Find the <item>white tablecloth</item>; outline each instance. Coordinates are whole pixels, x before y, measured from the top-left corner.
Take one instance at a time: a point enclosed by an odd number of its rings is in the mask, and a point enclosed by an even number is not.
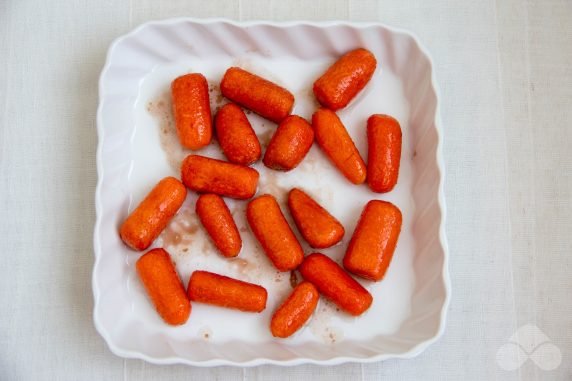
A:
[[[572,3],[568,0],[518,1],[330,0],[188,1],[22,1],[0,1],[0,253],[0,379],[52,380],[243,379],[247,380],[304,379],[320,380],[373,379],[529,380],[572,379],[572,218],[572,26]],[[200,369],[183,366],[158,366],[114,356],[93,328],[91,278],[93,258],[92,233],[94,218],[97,82],[110,41],[145,21],[177,16],[226,17],[234,19],[313,20],[341,19],[379,21],[415,31],[433,55],[442,98],[441,109],[445,133],[447,223],[453,296],[443,338],[417,358],[364,365],[237,368]],[[538,351],[541,366],[530,360],[510,372],[496,354],[521,325],[531,324],[543,332],[561,354],[560,366],[548,372]]]

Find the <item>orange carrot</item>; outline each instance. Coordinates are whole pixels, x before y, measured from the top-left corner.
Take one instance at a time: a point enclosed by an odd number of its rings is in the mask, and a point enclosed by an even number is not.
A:
[[[375,114],[370,117],[367,122],[368,150],[367,181],[372,191],[380,193],[391,191],[397,183],[399,171],[402,142],[402,134],[400,126],[397,120],[387,115]]]
[[[199,302],[249,312],[261,312],[266,308],[267,292],[264,287],[206,271],[194,271],[190,278],[187,292],[191,301]]]
[[[213,241],[215,245],[221,254],[226,257],[236,257],[239,253],[242,246],[242,241],[238,229],[230,212],[224,201],[220,196],[213,194],[201,194],[197,200],[196,205],[196,212],[202,224]]]
[[[336,61],[320,78],[315,81],[313,88],[314,93],[321,105],[335,111],[344,107],[364,88],[371,78],[376,68],[377,62],[373,54],[366,49],[360,48],[349,52]]]
[[[242,165],[249,165],[257,161],[261,155],[261,147],[257,137],[248,119],[240,107],[232,103],[228,103],[221,108],[216,115],[215,120],[215,124],[216,134],[220,145],[225,155],[230,162]]]
[[[290,115],[280,123],[267,148],[263,161],[266,166],[273,169],[288,171],[296,167],[304,158],[310,149],[314,139],[314,133],[310,124],[304,119],[295,115]]]
[[[284,302],[280,306],[275,312],[272,317],[270,327],[273,336],[283,338],[289,337],[297,331],[308,321],[315,309],[319,299],[319,295],[314,285],[309,282],[303,282],[298,285]]]
[[[294,103],[294,96],[287,90],[263,78],[237,67],[231,67],[226,71],[220,85],[220,88],[223,95],[234,102],[253,111],[258,114],[276,123],[280,123],[283,119],[291,113]]]
[[[342,269],[338,264],[328,257],[320,253],[313,253],[306,257],[299,269],[304,279],[314,284],[320,293],[331,300],[342,309],[354,316],[360,315],[364,312],[371,306],[373,299],[370,293],[362,286]]]
[[[163,249],[159,248],[151,250],[140,257],[136,264],[137,273],[157,311],[164,321],[171,325],[179,325],[186,322],[191,312],[191,305],[188,299],[183,285],[180,280],[175,268],[168,253]]]
[[[248,203],[247,210],[247,220],[254,234],[262,246],[263,250],[279,271],[289,271],[295,269],[302,262],[304,255],[302,248],[283,215],[277,202],[273,196],[267,194],[258,197]]]
[[[394,205],[389,202],[375,200],[371,200],[365,207],[348,246],[343,262],[345,268],[352,273],[371,280],[378,281],[383,278],[391,261],[398,239],[401,230],[402,220],[402,215],[399,209]]]
[[[289,192],[288,199],[288,206],[298,229],[307,242],[314,248],[325,248],[333,246],[342,239],[345,231],[340,222],[302,190],[295,188]]]
[[[186,197],[186,189],[180,181],[172,177],[166,177],[160,181],[146,197],[128,217],[121,226],[120,231],[120,236],[124,243],[135,250],[141,251],[149,247],[152,243],[160,234],[182,205]]]
[[[175,118],[176,126],[180,142],[185,147],[194,150],[200,149],[210,143],[212,136],[212,123],[207,80],[203,75],[196,73],[192,73],[176,78],[172,83],[171,89],[173,102],[173,111]]]
[[[200,193],[212,193],[233,198],[242,199],[246,199],[250,198],[255,194],[257,187],[259,175],[255,169],[197,155],[188,155],[182,163],[182,182],[187,188]]]
[[[364,182],[366,178],[366,166],[350,136],[338,116],[333,111],[323,108],[321,108],[313,114],[312,121],[316,140],[318,144],[333,163],[342,173],[348,180],[355,184],[360,184]]]

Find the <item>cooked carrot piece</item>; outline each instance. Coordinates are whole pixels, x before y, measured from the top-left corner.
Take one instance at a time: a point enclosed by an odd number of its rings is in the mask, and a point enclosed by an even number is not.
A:
[[[196,205],[196,212],[201,222],[217,248],[222,255],[226,257],[236,257],[240,252],[242,245],[242,241],[237,227],[228,207],[224,201],[220,196],[213,194],[201,194],[197,200]]]
[[[342,239],[345,231],[340,222],[308,195],[300,189],[294,188],[289,192],[288,199],[288,206],[298,229],[307,242],[314,248],[326,248],[334,245]]]
[[[289,271],[295,269],[302,262],[304,255],[302,248],[283,215],[279,206],[275,198],[270,195],[262,195],[249,202],[247,206],[247,219],[252,231],[260,243],[264,251],[277,269],[281,271]]]
[[[304,158],[310,149],[314,139],[314,133],[310,124],[304,119],[295,115],[290,115],[283,120],[279,125],[268,146],[263,159],[263,162],[267,167],[278,170],[288,171],[295,168]]]
[[[367,177],[367,182],[372,191],[382,193],[391,191],[397,183],[399,171],[402,142],[402,132],[399,124],[397,120],[387,115],[375,114],[370,117],[367,122],[368,152]]]
[[[349,52],[336,61],[322,76],[315,81],[313,89],[315,95],[321,105],[335,111],[344,107],[364,88],[371,78],[376,68],[377,62],[373,54],[369,51],[363,48],[359,48]]]
[[[216,115],[215,120],[215,127],[217,138],[224,154],[230,162],[242,165],[249,165],[257,161],[261,155],[261,147],[257,137],[247,117],[240,107],[232,103],[228,103],[221,108]]]
[[[212,136],[212,121],[209,98],[208,85],[206,78],[202,75],[197,73],[192,73],[177,78],[172,82],[171,89],[173,105],[173,110],[177,131],[181,144],[185,147],[194,150],[200,149],[210,143]]]
[[[225,73],[220,85],[221,93],[226,97],[236,103],[251,110],[260,115],[276,123],[280,123],[283,119],[291,113],[294,103],[294,96],[286,89],[261,77],[237,67],[231,67]]]
[[[276,337],[285,338],[290,336],[300,329],[309,319],[313,313],[317,305],[319,298],[318,292],[314,285],[309,282],[302,282],[295,288],[289,296],[280,306],[275,312],[272,317],[270,327],[272,335]]]
[[[370,293],[362,286],[342,269],[338,264],[328,257],[320,253],[313,253],[306,257],[300,266],[299,270],[304,278],[315,286],[321,294],[331,300],[343,310],[355,316],[360,315],[364,312],[371,306],[373,299]]]
[[[168,253],[163,249],[160,248],[151,250],[140,257],[136,264],[137,273],[157,311],[165,322],[172,325],[179,325],[186,322],[191,312],[191,305],[184,288]]]
[[[186,197],[186,189],[180,181],[172,177],[166,177],[160,181],[146,197],[127,218],[122,225],[120,229],[120,235],[123,242],[132,248],[139,251],[144,250],[149,247],[152,243],[160,234],[182,205]]]
[[[197,155],[188,155],[182,163],[182,182],[187,188],[200,193],[212,193],[233,198],[242,199],[247,199],[252,197],[256,192],[259,176],[258,172],[254,169],[247,167]]]
[[[323,108],[321,108],[313,114],[312,121],[316,141],[327,156],[349,181],[355,184],[360,184],[364,182],[366,178],[366,166],[350,136],[338,116],[333,111]]]
[[[261,312],[266,308],[267,292],[264,287],[206,271],[194,271],[190,278],[187,292],[191,301],[199,302],[249,312]]]
[[[375,200],[371,200],[365,207],[348,246],[343,262],[345,268],[349,271],[355,274],[370,280],[378,281],[383,278],[392,259],[401,229],[402,223],[402,215],[400,211],[396,206],[389,202]]]

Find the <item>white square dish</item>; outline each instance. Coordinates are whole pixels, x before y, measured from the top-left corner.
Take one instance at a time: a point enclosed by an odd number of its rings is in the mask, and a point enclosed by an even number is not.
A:
[[[262,364],[294,365],[303,363],[334,364],[351,361],[360,362],[413,357],[442,335],[450,293],[445,232],[444,175],[437,91],[430,58],[413,35],[378,24],[334,22],[322,23],[277,23],[257,22],[239,23],[226,20],[199,20],[182,18],[144,24],[111,44],[99,84],[100,100],[97,119],[99,140],[97,159],[99,179],[96,191],[95,260],[93,280],[95,326],[115,354],[160,363],[182,363],[199,366],[230,365],[250,366]],[[179,148],[170,111],[169,87],[175,77],[190,72],[201,72],[209,79],[213,111],[225,102],[216,86],[229,66],[240,66],[287,87],[297,98],[293,113],[309,119],[317,106],[311,90],[313,81],[341,54],[358,47],[368,48],[377,57],[378,67],[368,86],[345,109],[337,111],[363,157],[367,159],[366,120],[373,113],[387,113],[399,119],[404,134],[400,176],[396,188],[388,194],[373,194],[366,185],[354,186],[341,176],[315,144],[299,167],[285,174],[270,170],[258,162],[254,166],[261,174],[258,194],[270,193],[278,197],[285,215],[289,218],[284,202],[287,190],[295,186],[303,188],[340,220],[347,231],[341,244],[321,251],[340,262],[364,204],[371,199],[390,200],[402,210],[404,222],[394,259],[383,281],[375,283],[359,280],[375,297],[369,312],[357,318],[347,316],[322,299],[309,325],[288,340],[272,338],[268,328],[271,314],[291,289],[289,273],[278,273],[267,260],[246,225],[244,201],[227,200],[244,240],[239,259],[229,260],[218,255],[194,215],[195,194],[190,191],[184,206],[155,244],[168,250],[186,287],[191,272],[202,268],[266,286],[269,296],[266,310],[260,314],[249,314],[195,303],[188,323],[174,328],[165,324],[155,312],[135,274],[134,265],[141,254],[128,249],[119,239],[118,228],[124,219],[159,180],[166,176],[181,177],[177,166],[190,151]],[[248,116],[264,148],[276,125],[249,112]],[[215,141],[197,154],[223,158]],[[307,254],[315,251],[301,241]]]

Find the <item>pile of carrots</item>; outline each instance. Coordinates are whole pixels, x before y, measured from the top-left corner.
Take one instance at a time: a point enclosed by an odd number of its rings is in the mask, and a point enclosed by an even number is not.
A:
[[[237,226],[222,196],[244,200],[254,197],[260,174],[249,166],[260,159],[263,150],[241,106],[279,125],[261,159],[266,167],[286,172],[298,166],[315,141],[330,160],[349,181],[355,184],[367,183],[372,191],[380,193],[392,191],[398,179],[402,140],[401,126],[393,117],[379,114],[371,115],[367,121],[368,161],[366,165],[345,127],[335,112],[344,107],[364,88],[374,74],[378,62],[372,53],[361,48],[349,52],[336,61],[314,84],[313,91],[321,106],[313,115],[311,123],[291,113],[295,98],[287,89],[237,67],[227,69],[220,84],[221,93],[231,101],[219,110],[214,119],[214,130],[227,162],[198,155],[188,155],[181,165],[181,181],[173,177],[163,178],[121,225],[120,236],[125,244],[137,251],[146,250],[165,228],[184,202],[188,189],[200,194],[196,203],[196,213],[220,254],[228,258],[236,257],[241,250],[242,242]],[[304,279],[274,313],[270,323],[271,333],[276,337],[289,337],[306,323],[316,308],[320,293],[348,313],[357,317],[372,305],[372,295],[347,272],[376,282],[383,278],[391,261],[401,229],[402,215],[398,207],[386,201],[372,200],[366,204],[346,251],[342,267],[323,253],[305,254],[274,196],[265,194],[249,200],[246,211],[248,224],[271,262],[280,271],[299,271]],[[159,247],[142,255],[136,264],[137,272],[155,308],[166,323],[176,325],[185,323],[190,315],[192,301],[252,312],[261,312],[266,308],[267,292],[264,287],[206,271],[193,271],[186,291],[167,251]],[[210,143],[213,135],[213,119],[211,114],[207,81],[202,74],[192,73],[177,78],[171,83],[173,110],[180,144],[197,151]],[[314,248],[328,248],[340,242],[346,231],[341,223],[301,189],[295,188],[288,193],[288,208],[301,235]]]

